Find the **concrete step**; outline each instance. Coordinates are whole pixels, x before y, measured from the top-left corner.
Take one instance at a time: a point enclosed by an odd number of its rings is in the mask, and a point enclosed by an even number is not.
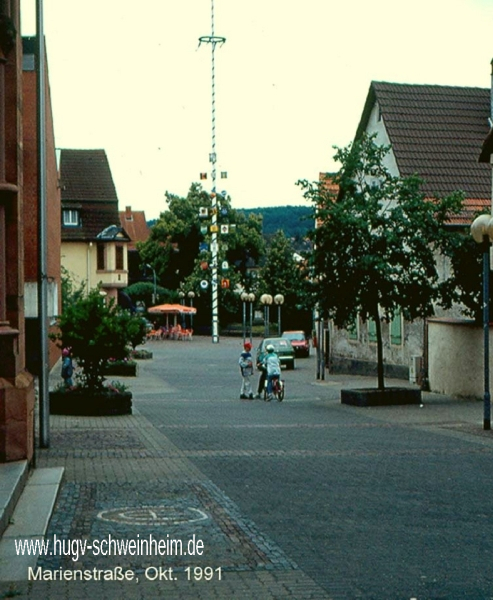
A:
[[[29,473],[28,463],[27,460],[13,462],[0,464],[0,537],[4,532],[8,526],[16,505],[27,481]]]
[[[15,540],[30,541],[41,540],[45,535],[63,477],[64,471],[63,467],[50,468],[34,469],[27,480],[26,484],[18,500],[9,524],[0,540],[0,581],[27,581],[28,566],[35,567],[38,555],[29,556],[29,555],[20,556],[16,554]]]

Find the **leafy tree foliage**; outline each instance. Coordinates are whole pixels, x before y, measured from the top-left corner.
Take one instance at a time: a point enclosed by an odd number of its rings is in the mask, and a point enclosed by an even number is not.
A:
[[[86,293],[85,281],[78,285],[74,282],[73,276],[63,265],[61,268],[61,285],[62,307],[62,313],[66,308],[66,307],[81,299]]]
[[[205,291],[201,290],[200,285],[201,280],[211,281],[212,256],[210,249],[211,234],[210,229],[213,202],[211,196],[203,190],[200,184],[193,183],[186,198],[167,194],[168,210],[162,213],[159,219],[152,228],[149,240],[139,246],[139,250],[142,262],[151,264],[157,272],[159,282],[166,288],[176,293],[181,289],[186,292],[193,290],[196,294],[195,306],[199,309],[195,323],[200,323],[203,318],[210,320],[211,305],[210,294],[210,287]],[[259,262],[266,250],[262,236],[262,220],[257,214],[248,217],[232,208],[229,198],[219,197],[218,202],[217,224],[229,225],[229,230],[227,234],[218,233],[219,247],[218,266],[218,279],[229,279],[229,288],[220,290],[220,322],[227,322],[238,311],[238,300],[233,290],[237,284],[248,284],[250,266]],[[201,209],[207,209],[208,217],[200,218]],[[221,268],[224,262],[228,263],[228,269]]]
[[[364,319],[373,318],[376,324],[378,363],[378,387],[384,388],[381,319],[390,320],[400,310],[408,320],[433,315],[435,303],[449,304],[451,300],[451,288],[440,281],[436,261],[437,253],[450,254],[453,239],[458,235],[445,226],[451,216],[460,213],[463,197],[457,193],[442,199],[426,200],[420,190],[421,180],[416,176],[404,178],[391,176],[383,161],[390,148],[376,145],[373,136],[364,136],[345,149],[338,149],[335,158],[342,166],[333,179],[340,189],[337,199],[320,183],[300,182],[305,191],[305,196],[314,202],[320,225],[313,233],[314,249],[312,260],[316,299],[322,311],[340,327],[351,325],[358,314]]]
[[[58,320],[59,332],[49,335],[53,340],[58,341],[60,346],[71,348],[72,354],[83,371],[78,377],[82,387],[94,392],[102,389],[104,385],[106,365],[109,359],[123,359],[127,357],[129,352],[129,344],[134,347],[143,341],[145,334],[142,318],[120,308],[112,301],[107,305],[101,295],[99,289],[94,289],[86,296],[66,306],[65,310]]]
[[[287,238],[284,232],[279,230],[274,236],[267,251],[264,265],[261,270],[260,277],[259,293],[268,293],[272,295],[280,294],[284,295],[284,302],[281,309],[283,329],[310,329],[310,319],[311,315],[310,308],[307,304],[307,274],[302,263],[298,262],[295,258],[295,252],[291,240]]]
[[[154,284],[150,282],[137,282],[125,288],[125,292],[131,297],[134,303],[143,302],[147,306],[151,306],[154,292]],[[177,294],[175,291],[169,290],[160,286],[156,286],[156,304],[169,303],[176,302],[177,298]]]

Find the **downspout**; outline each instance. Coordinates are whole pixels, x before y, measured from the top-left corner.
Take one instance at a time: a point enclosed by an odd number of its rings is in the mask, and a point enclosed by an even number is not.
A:
[[[46,105],[45,56],[43,18],[43,0],[36,0],[37,39],[37,117],[38,177],[38,309],[40,356],[39,375],[39,412],[40,434],[40,447],[49,448],[49,364],[48,341],[48,296],[47,255],[47,209],[46,186]]]
[[[93,242],[89,242],[89,243],[87,251],[87,292],[88,294],[91,288],[90,265],[90,259],[91,249],[93,245]]]

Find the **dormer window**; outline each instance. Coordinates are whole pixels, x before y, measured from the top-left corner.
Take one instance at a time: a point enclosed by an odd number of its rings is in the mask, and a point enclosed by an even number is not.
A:
[[[79,221],[79,211],[72,209],[63,209],[63,226],[72,227],[79,226],[80,222]]]

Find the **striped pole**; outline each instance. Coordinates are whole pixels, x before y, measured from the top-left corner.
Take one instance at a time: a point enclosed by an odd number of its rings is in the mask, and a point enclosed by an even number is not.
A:
[[[215,95],[215,50],[218,43],[223,44],[227,38],[215,35],[214,22],[214,0],[211,0],[211,35],[199,37],[199,43],[207,43],[211,45],[211,97],[212,101],[211,105],[212,115],[212,146],[210,155],[212,187],[212,216],[211,223],[212,227],[211,242],[212,266],[211,277],[212,305],[212,343],[219,343],[219,306],[218,273],[218,261],[219,249],[217,229],[218,215],[218,206],[216,186],[216,165],[217,161],[216,146],[216,118]]]

